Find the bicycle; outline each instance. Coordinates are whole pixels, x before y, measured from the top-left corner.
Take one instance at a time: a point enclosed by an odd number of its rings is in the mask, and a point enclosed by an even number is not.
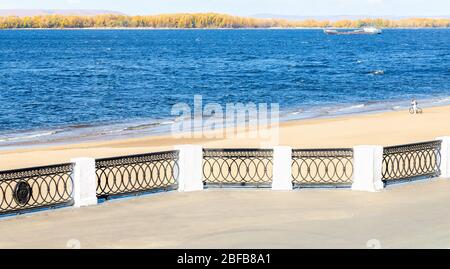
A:
[[[416,113],[418,114],[422,114],[423,113],[422,108],[418,107],[417,106],[417,110]],[[414,108],[412,106],[409,110],[410,115],[411,114],[415,114],[414,112]]]

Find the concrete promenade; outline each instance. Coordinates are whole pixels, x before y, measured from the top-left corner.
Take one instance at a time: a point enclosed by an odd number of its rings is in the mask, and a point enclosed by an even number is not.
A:
[[[219,189],[185,193],[172,192],[112,201],[95,206],[48,211],[6,219],[0,219],[0,248],[63,248],[70,247],[93,248],[369,248],[450,248],[450,180],[431,180],[390,187],[377,193],[360,192],[348,190],[325,190],[313,189],[288,192],[250,189]]]

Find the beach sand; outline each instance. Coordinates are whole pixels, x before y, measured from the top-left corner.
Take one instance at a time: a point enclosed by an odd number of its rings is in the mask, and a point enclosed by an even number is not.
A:
[[[220,138],[177,138],[170,135],[128,139],[80,143],[54,146],[40,146],[0,151],[0,170],[12,169],[68,162],[71,158],[80,157],[109,157],[160,151],[173,149],[175,145],[188,144],[197,144],[210,148],[269,147],[275,145],[286,145],[295,148],[325,148],[348,147],[365,144],[384,145],[393,145],[432,140],[440,136],[450,135],[450,106],[426,108],[423,115],[411,115],[406,111],[395,111],[382,113],[353,115],[330,118],[313,119],[292,121],[280,123],[278,140],[270,141],[249,137],[254,128],[241,138],[236,137]]]

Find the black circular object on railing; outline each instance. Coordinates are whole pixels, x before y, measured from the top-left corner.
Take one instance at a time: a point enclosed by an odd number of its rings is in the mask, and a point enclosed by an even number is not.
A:
[[[14,192],[14,200],[20,205],[26,205],[30,199],[32,190],[30,185],[26,182],[24,181],[20,181],[16,186]]]

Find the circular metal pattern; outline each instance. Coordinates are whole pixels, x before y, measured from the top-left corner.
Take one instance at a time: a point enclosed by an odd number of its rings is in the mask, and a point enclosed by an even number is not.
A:
[[[69,204],[73,203],[72,193],[73,185],[71,175],[73,168],[73,164],[62,164],[52,166],[38,167],[0,172],[0,215],[19,211],[31,208]],[[178,151],[155,153],[96,160],[96,168],[98,183],[97,196],[118,194],[176,186],[179,172],[178,165]],[[204,154],[203,174],[205,183],[236,184],[257,183],[270,183],[272,179],[272,166],[273,151],[262,149],[205,149]],[[293,150],[293,183],[350,183],[353,172],[353,151],[349,149],[322,149],[318,150]],[[432,177],[440,175],[441,156],[440,151],[442,140],[384,148],[382,176],[384,181],[392,180],[407,179],[420,176],[427,176]]]
[[[178,178],[178,165],[179,151],[162,152],[103,159],[96,160],[96,171],[98,184],[97,189],[97,197],[107,197],[115,195],[120,195],[145,191],[170,188],[176,187]]]
[[[254,184],[258,185],[263,184],[267,184],[272,182],[272,162],[273,150],[267,149],[204,149],[203,153],[204,157],[203,166],[203,177],[204,184],[217,184],[221,185],[225,184],[238,184],[243,185],[250,184]]]
[[[30,185],[25,181],[21,181],[16,185],[14,193],[14,198],[17,203],[22,206],[27,204],[29,201],[31,197],[31,194],[32,190]]]
[[[442,141],[438,140],[436,141],[388,147],[384,148],[382,175],[384,181],[404,180],[422,176],[429,177],[435,177],[439,176],[441,172],[440,170],[441,156],[440,152]]]
[[[292,175],[294,184],[303,185],[316,185],[320,184],[324,185],[345,184],[349,184],[352,182],[353,168],[353,149],[316,149],[302,150],[298,150],[293,150],[292,157]]]
[[[73,192],[73,184],[71,176],[73,168],[73,164],[64,164],[5,171],[0,171],[0,215],[4,214],[17,213],[27,209],[64,205],[69,205],[73,203],[72,190]]]

